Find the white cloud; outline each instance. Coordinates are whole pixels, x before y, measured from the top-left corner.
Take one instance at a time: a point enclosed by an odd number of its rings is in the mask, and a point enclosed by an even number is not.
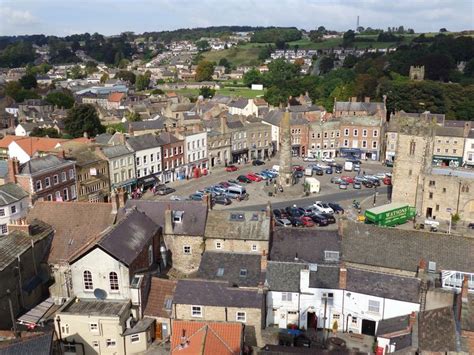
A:
[[[16,26],[25,26],[37,23],[38,19],[32,15],[29,11],[25,10],[18,10],[8,7],[0,6],[0,16],[4,22],[9,25]]]

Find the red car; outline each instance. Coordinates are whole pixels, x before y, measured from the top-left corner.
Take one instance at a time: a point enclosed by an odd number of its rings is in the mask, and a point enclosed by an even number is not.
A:
[[[304,167],[300,165],[293,165],[292,168],[293,171],[304,171]]]
[[[300,219],[303,225],[303,226],[308,227],[314,227],[315,225],[314,221],[308,216],[302,216]]]
[[[392,183],[391,184],[391,179],[390,177],[386,177],[383,179],[383,183],[386,185],[391,185]]]
[[[262,181],[262,178],[258,176],[251,173],[250,173],[246,175],[247,178],[255,182],[259,182]]]
[[[234,165],[230,165],[226,167],[225,166],[225,171],[228,172],[233,172],[238,170],[238,168]]]
[[[350,184],[354,183],[354,178],[352,177],[346,176],[342,176],[341,179],[347,183]]]

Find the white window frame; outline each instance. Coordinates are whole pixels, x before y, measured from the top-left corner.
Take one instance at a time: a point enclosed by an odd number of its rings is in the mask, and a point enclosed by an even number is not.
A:
[[[376,300],[370,300],[369,298],[368,303],[368,312],[378,314],[380,313],[380,301]]]
[[[93,278],[92,273],[90,270],[84,270],[82,273],[83,285],[84,291],[87,292],[92,292],[94,288]],[[86,271],[90,276],[90,280],[87,280],[86,282],[85,274],[86,276]],[[90,283],[90,288],[89,286]]]
[[[106,338],[106,347],[109,348],[116,347],[117,344],[115,339],[108,338],[107,340]]]
[[[56,185],[59,183],[59,177],[57,174],[53,176],[53,184]]]
[[[92,342],[92,347],[94,348],[98,348],[99,346],[99,341],[95,340],[93,341]]]
[[[1,234],[7,234],[8,232],[8,228],[7,224],[1,224],[0,226],[0,230]]]
[[[290,292],[282,292],[281,296],[281,300],[284,302],[292,302],[292,293]]]
[[[239,322],[246,323],[246,312],[244,311],[237,311],[236,314],[236,321]]]
[[[191,306],[191,317],[198,318],[202,318],[203,316],[203,307],[201,306]]]
[[[67,181],[67,175],[65,171],[64,171],[62,172],[61,173],[61,181],[63,182]]]
[[[45,188],[47,188],[51,186],[51,182],[50,177],[46,177],[45,180]]]
[[[220,249],[218,250],[222,249],[222,242],[215,242],[215,245],[216,249]]]
[[[251,249],[252,252],[257,252],[258,250],[258,245],[256,244],[252,244]]]
[[[89,323],[89,328],[90,332],[94,332],[95,333],[99,332],[99,327],[98,323]]]
[[[130,342],[133,343],[139,343],[140,341],[140,334],[132,334],[130,337]]]
[[[113,271],[110,271],[108,277],[109,275],[109,286],[110,292],[115,293],[119,292],[120,291],[119,278],[117,272]],[[115,274],[115,276],[112,275]]]
[[[16,207],[17,206],[13,205],[11,207],[11,214],[15,214],[17,211]]]

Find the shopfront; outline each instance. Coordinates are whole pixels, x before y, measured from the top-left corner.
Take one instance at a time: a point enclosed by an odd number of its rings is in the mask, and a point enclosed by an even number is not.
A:
[[[435,155],[434,154],[432,162],[433,166],[444,167],[449,167],[456,168],[462,166],[462,157],[445,156]]]

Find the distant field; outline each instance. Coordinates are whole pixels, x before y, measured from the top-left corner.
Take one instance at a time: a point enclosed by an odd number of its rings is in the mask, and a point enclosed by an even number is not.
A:
[[[212,51],[204,53],[205,59],[211,61],[218,63],[220,59],[225,58],[233,65],[238,66],[242,65],[246,65],[255,66],[259,64],[259,60],[258,57],[261,45],[262,44],[257,44],[251,43],[219,51]]]
[[[239,97],[250,98],[254,98],[259,96],[263,96],[266,92],[263,90],[252,90],[248,88],[236,87],[226,87],[216,91],[216,95],[217,94],[228,96]],[[182,95],[197,96],[199,95],[199,89],[180,89],[178,90],[169,90],[177,93]]]

